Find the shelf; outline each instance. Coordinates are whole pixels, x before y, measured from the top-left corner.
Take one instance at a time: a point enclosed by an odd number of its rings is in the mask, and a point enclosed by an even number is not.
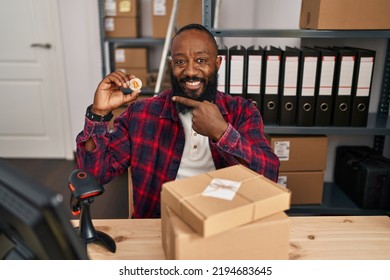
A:
[[[314,205],[292,205],[290,209],[286,213],[291,216],[296,215],[390,215],[390,209],[363,209],[356,205],[336,184],[332,183],[325,183],[323,191],[323,204]]]
[[[160,39],[148,37],[144,37],[146,38],[106,38],[105,41],[109,43],[122,44],[128,44],[140,46],[145,45],[162,45],[165,41],[165,39]]]
[[[390,30],[317,30],[295,29],[210,29],[210,30],[213,35],[217,37],[264,37],[271,38],[269,37],[284,38],[390,38]]]
[[[374,135],[372,136],[381,135],[390,135],[390,118],[388,117],[386,122],[381,122],[376,119],[376,114],[372,113],[368,117],[367,127],[336,127],[330,126],[326,127],[316,126],[305,127],[289,126],[266,125],[264,129],[265,133],[270,134],[292,134],[321,135],[325,134],[332,135]]]

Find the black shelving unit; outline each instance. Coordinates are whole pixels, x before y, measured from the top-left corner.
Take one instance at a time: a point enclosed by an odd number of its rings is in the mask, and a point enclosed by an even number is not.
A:
[[[390,135],[389,105],[390,101],[390,30],[314,30],[292,29],[219,29],[213,28],[212,24],[215,7],[215,1],[211,0],[203,0],[203,25],[208,28],[215,37],[229,37],[233,38],[238,37],[295,38],[360,38],[375,39],[380,38],[387,39],[387,46],[384,61],[381,89],[379,93],[371,93],[380,95],[377,112],[369,114],[368,123],[366,127],[307,127],[287,126],[265,125],[265,133],[274,134],[333,135],[370,135],[374,136],[373,148],[379,153],[383,153],[385,138]],[[376,215],[389,214],[390,210],[362,209],[355,204],[333,183],[329,182],[324,184],[323,201],[322,205],[293,205],[288,214],[294,215],[299,214],[310,215]]]

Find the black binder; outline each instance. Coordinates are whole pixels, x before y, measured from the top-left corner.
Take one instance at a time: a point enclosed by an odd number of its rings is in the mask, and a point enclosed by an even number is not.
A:
[[[359,48],[349,47],[345,47],[355,52],[355,56],[356,58],[355,62],[354,79],[352,91],[352,99],[350,121],[350,126],[359,127],[367,126],[367,122],[369,107],[371,91],[371,87],[373,75],[374,64],[376,52],[373,50]]]
[[[335,126],[349,126],[350,120],[351,106],[352,94],[354,69],[355,61],[355,55],[353,51],[340,47],[333,47],[333,49],[337,51],[338,57],[336,66],[336,70],[335,83],[333,89],[334,90],[333,94],[334,98],[332,124]]]
[[[263,54],[263,50],[260,46],[254,47],[256,46],[252,46],[246,49],[246,72],[247,74],[245,78],[244,84],[246,85],[246,89],[243,90],[246,92],[246,98],[252,100],[256,105],[259,110],[261,110],[261,80],[262,72]]]
[[[273,124],[273,125],[278,124],[279,97],[279,85],[280,63],[282,53],[282,49],[271,46],[270,48],[264,50],[263,71],[261,91],[262,101],[262,109],[261,111],[263,119],[264,124],[268,125]]]
[[[333,97],[332,92],[334,81],[335,71],[337,56],[337,52],[329,48],[315,47],[320,53],[319,63],[318,68],[316,86],[316,102],[315,109],[314,126],[330,126],[331,122],[333,106]]]
[[[283,126],[287,126],[296,125],[297,101],[297,91],[298,79],[300,56],[301,53],[299,49],[286,46],[282,53],[281,62],[280,77],[279,86],[280,92],[280,96],[279,125]]]
[[[246,50],[243,46],[232,46],[228,51],[229,62],[228,63],[228,93],[232,95],[238,95],[245,98],[244,87],[244,78],[246,75],[245,68],[246,68],[245,64],[245,60]]]
[[[219,91],[227,93],[228,91],[227,85],[228,75],[228,71],[227,73],[228,67],[228,49],[225,47],[219,47],[218,52],[218,57],[219,55],[222,59],[220,67],[218,71],[218,89]]]
[[[306,47],[301,47],[301,56],[299,74],[298,94],[297,117],[297,126],[314,126],[315,101],[315,95],[316,79],[319,55],[319,51],[315,49]]]

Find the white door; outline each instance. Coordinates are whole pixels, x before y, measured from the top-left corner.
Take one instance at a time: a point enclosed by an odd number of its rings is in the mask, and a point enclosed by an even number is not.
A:
[[[70,130],[62,55],[62,51],[57,1],[49,0],[0,0],[0,157],[51,158],[72,158],[73,154],[71,145]]]

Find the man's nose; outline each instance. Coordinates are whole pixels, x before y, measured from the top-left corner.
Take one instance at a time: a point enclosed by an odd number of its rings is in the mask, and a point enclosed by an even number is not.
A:
[[[192,61],[188,62],[190,63],[187,63],[186,69],[185,69],[187,77],[188,76],[193,76],[197,74],[199,69],[198,70],[198,66],[196,62]]]

